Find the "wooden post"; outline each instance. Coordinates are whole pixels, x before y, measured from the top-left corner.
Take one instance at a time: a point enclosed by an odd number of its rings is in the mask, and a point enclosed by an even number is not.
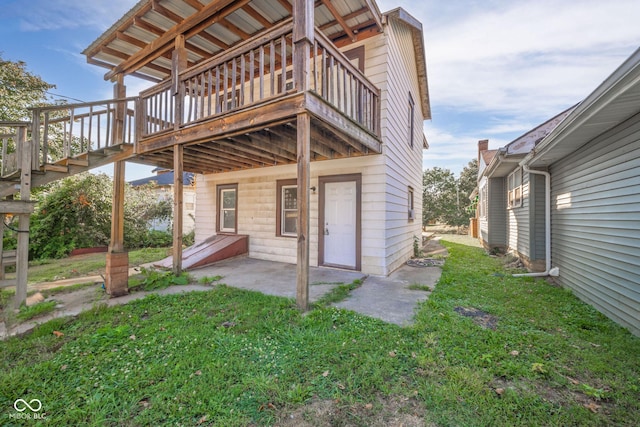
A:
[[[107,293],[114,297],[122,296],[128,293],[128,254],[124,248],[124,202],[125,180],[125,161],[119,161],[114,163],[114,179],[112,206],[112,215],[111,238],[106,260],[106,287]],[[112,144],[117,145],[123,143],[123,135],[122,131],[117,131],[120,125],[117,124],[119,113],[119,104],[116,107],[116,119],[114,125]],[[126,97],[126,88],[123,83],[123,76],[119,74],[116,83],[114,86],[114,98],[122,98]]]
[[[175,39],[174,44],[174,49],[172,55],[172,67],[173,89],[173,94],[175,98],[175,117],[174,126],[175,130],[178,130],[184,119],[184,112],[185,88],[180,82],[180,73],[186,70],[188,64],[187,59],[187,51],[185,47],[185,36],[182,34],[178,34]]]
[[[309,233],[310,229],[309,224],[310,194],[310,139],[311,130],[310,115],[307,113],[300,113],[297,117],[297,207],[298,211],[297,228],[297,284],[296,301],[299,309],[305,311],[308,309],[309,296]]]
[[[310,63],[311,48],[314,43],[314,2],[306,0],[294,0],[293,9],[293,15],[294,19],[293,24],[294,62],[293,67],[294,81],[298,91],[303,92],[309,90],[310,84]]]
[[[174,145],[174,194],[173,217],[173,248],[172,252],[173,260],[173,270],[174,274],[179,275],[182,271],[182,255],[183,233],[183,145]]]
[[[29,236],[30,214],[20,214],[17,240],[16,263],[16,285],[15,308],[19,308],[22,303],[26,301],[27,291],[28,260],[29,250]],[[18,149],[22,153],[21,157],[20,168],[21,172],[20,195],[22,201],[26,201],[30,200],[32,153],[32,141],[27,138],[27,131],[26,127],[18,127]]]
[[[296,302],[299,309],[304,311],[308,310],[309,296],[309,245],[310,169],[311,123],[309,113],[304,112],[297,115],[297,207],[298,211],[297,228],[297,269]],[[310,80],[310,61],[311,47],[314,42],[314,2],[306,0],[293,0],[293,28],[294,58],[293,71],[295,84],[298,92],[305,92],[309,90]]]
[[[3,246],[4,232],[5,225],[8,216],[4,213],[0,213],[0,220],[2,220],[2,224],[0,224],[0,281],[5,280],[5,268],[3,260],[4,256],[4,250]]]

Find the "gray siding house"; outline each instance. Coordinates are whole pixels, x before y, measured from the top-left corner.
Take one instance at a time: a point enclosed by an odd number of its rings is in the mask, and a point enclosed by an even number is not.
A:
[[[479,183],[504,178],[505,189],[502,195],[493,199],[490,191],[484,203],[492,207],[502,205],[507,212],[505,247],[520,256],[528,267],[543,276],[551,273],[559,284],[570,289],[580,298],[635,334],[640,336],[640,48],[610,76],[576,107],[561,114],[547,133],[523,154],[509,156],[509,150],[515,142],[499,150],[494,164],[489,164],[481,173]],[[492,241],[490,225],[486,235],[480,234],[486,247]],[[519,170],[522,170],[521,202],[517,194]],[[491,225],[491,207],[486,222]],[[480,187],[480,204],[483,195]]]

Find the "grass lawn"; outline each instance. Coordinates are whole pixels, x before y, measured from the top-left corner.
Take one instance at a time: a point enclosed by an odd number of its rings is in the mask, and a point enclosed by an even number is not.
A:
[[[96,253],[58,259],[47,259],[30,261],[28,275],[29,283],[37,283],[90,275],[104,274],[106,261],[106,257],[105,253]],[[142,249],[129,251],[129,262],[131,266],[136,266],[161,259],[168,256],[170,249],[166,248],[146,248]],[[8,278],[15,277],[15,273],[8,274]]]
[[[541,280],[513,278],[505,273],[501,260],[487,256],[482,250],[447,242],[449,253],[440,282],[428,300],[420,306],[414,327],[402,328],[347,311],[318,307],[302,316],[292,300],[217,285],[212,291],[160,297],[155,295],[123,306],[109,308],[98,306],[74,319],[58,319],[42,325],[31,334],[0,343],[0,424],[32,425],[33,420],[19,419],[13,405],[16,399],[39,399],[49,425],[141,426],[152,425],[189,425],[243,426],[247,425],[322,426],[422,425],[499,426],[636,425],[640,415],[640,341],[568,293]]]

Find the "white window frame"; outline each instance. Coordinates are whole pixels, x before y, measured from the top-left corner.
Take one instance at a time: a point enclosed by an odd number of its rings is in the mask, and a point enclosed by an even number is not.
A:
[[[415,218],[414,201],[414,191],[413,187],[409,186],[408,189],[408,218],[409,222],[413,222]]]
[[[479,216],[481,218],[486,218],[487,216],[488,198],[488,183],[486,182],[481,186],[480,191]]]
[[[408,123],[407,123],[409,134],[409,144],[410,148],[414,148],[415,120],[415,103],[412,95],[409,91],[408,96]]]
[[[512,209],[521,207],[523,203],[523,174],[522,167],[519,167],[511,173],[507,178],[508,184],[508,207]]]
[[[280,227],[280,236],[297,237],[297,224],[296,229],[292,232],[286,230],[286,212],[294,212],[296,217],[296,223],[297,221],[297,211],[298,213],[297,204],[297,185],[281,185],[280,198],[281,198],[280,205],[281,210],[280,213],[280,218],[281,222]],[[296,190],[296,207],[292,209],[287,209],[285,201],[285,193],[286,189],[292,189]]]
[[[220,188],[219,191],[219,231],[226,233],[237,233],[237,205],[238,201],[237,196],[237,187],[228,187],[226,188]],[[231,192],[235,193],[235,202],[233,208],[224,208],[224,193]],[[224,214],[228,211],[233,211],[235,220],[234,221],[234,227],[232,228],[224,226]]]

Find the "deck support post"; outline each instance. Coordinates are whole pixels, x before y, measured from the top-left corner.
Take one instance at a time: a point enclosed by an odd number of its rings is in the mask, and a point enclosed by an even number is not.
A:
[[[309,298],[309,250],[310,246],[309,237],[310,183],[310,164],[311,122],[309,112],[304,112],[297,115],[297,207],[298,211],[297,228],[297,263],[296,302],[299,309],[303,311],[308,310]],[[311,48],[314,42],[314,2],[306,0],[293,0],[293,34],[294,52],[293,69],[295,86],[298,92],[305,92],[309,90],[310,84],[310,60]]]
[[[128,254],[124,248],[124,203],[125,181],[125,161],[116,161],[114,165],[112,211],[111,237],[110,243],[106,257],[106,276],[105,285],[107,293],[114,297],[122,296],[128,293]],[[114,98],[126,98],[126,88],[124,84],[124,76],[119,73],[114,86]],[[112,142],[114,146],[123,143],[123,135],[122,131],[118,131],[119,126],[115,124]],[[121,114],[124,118],[124,106],[116,105],[116,124]]]
[[[182,270],[182,256],[183,234],[183,149],[183,145],[176,145],[173,152],[174,172],[174,185],[173,224],[173,247],[172,251],[173,263],[173,272],[177,275],[181,274]]]
[[[27,282],[28,266],[30,214],[22,213],[18,215],[19,225],[17,240],[16,263],[16,291],[14,305],[16,309],[26,301],[27,293]],[[32,162],[32,140],[28,139],[26,127],[21,126],[17,130],[18,147],[21,147],[20,172],[21,181],[20,184],[20,197],[22,201],[30,201]]]
[[[296,302],[299,309],[305,312],[308,308],[309,298],[309,250],[310,246],[309,237],[310,181],[310,128],[311,126],[309,113],[300,113],[297,117],[297,207],[298,211],[297,226],[297,281]]]

